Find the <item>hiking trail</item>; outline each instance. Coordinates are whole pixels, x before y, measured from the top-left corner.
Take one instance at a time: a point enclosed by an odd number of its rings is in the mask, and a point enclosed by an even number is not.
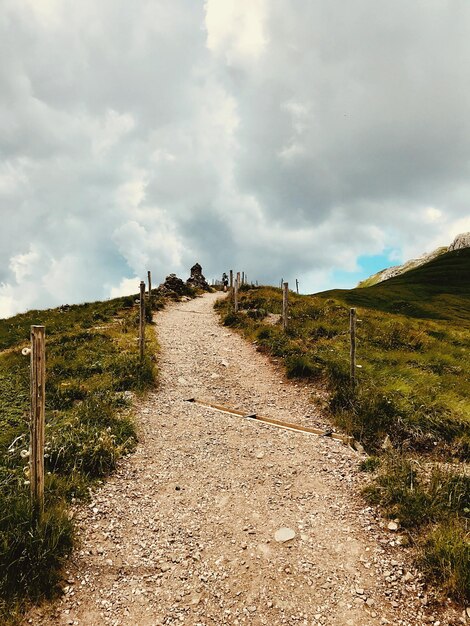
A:
[[[397,537],[358,494],[365,478],[358,470],[360,454],[331,438],[283,430],[185,401],[192,396],[251,413],[256,412],[273,418],[321,428],[329,425],[312,401],[313,388],[287,381],[280,370],[241,337],[220,325],[212,307],[220,292],[169,306],[155,317],[161,352],[159,356],[160,386],[136,407],[140,439],[136,453],[120,462],[117,471],[93,493],[92,502],[76,506],[79,534],[77,548],[66,567],[64,595],[53,604],[31,610],[24,623],[55,625],[153,626],[171,624],[218,626],[225,624],[313,626],[419,625],[437,620],[425,605],[420,576],[410,565],[407,550],[397,544]],[[275,541],[275,533],[283,527],[295,531],[295,538],[285,542]]]

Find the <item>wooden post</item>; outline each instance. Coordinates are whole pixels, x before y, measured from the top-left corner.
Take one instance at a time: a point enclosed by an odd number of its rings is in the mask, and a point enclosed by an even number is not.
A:
[[[240,273],[238,271],[237,274],[235,281],[234,290],[234,312],[238,314],[238,293],[240,277]]]
[[[233,270],[231,269],[229,273],[230,277],[230,293],[233,298]]]
[[[296,293],[299,294],[299,282],[297,278],[296,281]]]
[[[288,283],[284,281],[283,286],[283,291],[282,314],[282,324],[284,332],[287,328],[288,324]]]
[[[33,516],[38,522],[41,518],[44,510],[44,455],[45,433],[45,326],[31,326],[31,408],[30,431],[30,474],[31,496]]]
[[[284,280],[282,277],[280,283],[280,287],[282,290],[283,286]]]
[[[356,318],[356,309],[351,307],[350,312],[350,380],[352,385],[354,386],[356,382]]]
[[[144,281],[140,281],[140,304],[139,327],[139,351],[140,359],[142,362],[144,357],[145,343],[145,285]]]
[[[151,271],[149,271],[147,272],[148,278],[148,295],[149,303],[151,300],[151,292],[152,288],[151,275]]]

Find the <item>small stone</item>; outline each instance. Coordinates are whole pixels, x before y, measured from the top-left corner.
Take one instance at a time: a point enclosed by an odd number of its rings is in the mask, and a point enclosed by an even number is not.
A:
[[[253,613],[257,611],[256,606],[252,605],[250,606],[248,606],[247,609],[250,613]]]
[[[364,589],[360,588],[358,588],[356,587],[355,591],[357,595],[362,595],[360,596],[364,595]]]
[[[294,530],[290,528],[284,527],[282,527],[275,532],[274,539],[278,542],[286,542],[293,539],[294,538],[296,534]]]
[[[372,607],[375,603],[375,602],[372,598],[368,598],[366,601],[366,604],[370,607]]]
[[[398,524],[394,521],[389,522],[389,523],[387,527],[389,530],[394,532],[398,530]]]
[[[258,459],[262,459],[264,456],[264,452],[260,451],[261,452],[257,452],[256,457]]]

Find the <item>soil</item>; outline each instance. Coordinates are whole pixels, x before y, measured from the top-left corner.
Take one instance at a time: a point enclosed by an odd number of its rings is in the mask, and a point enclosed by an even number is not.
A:
[[[321,428],[331,427],[321,412],[322,392],[286,380],[280,370],[241,337],[220,325],[212,307],[219,294],[208,294],[203,297],[170,306],[155,317],[161,351],[159,355],[160,378],[158,388],[136,407],[141,439],[137,451],[120,463],[117,472],[92,495],[92,502],[76,508],[79,544],[66,569],[63,594],[55,603],[32,610],[24,622],[42,625],[150,626],[180,624],[205,626],[240,625],[339,626],[457,624],[458,616],[450,608],[446,616],[435,611],[418,572],[412,567],[410,549],[401,545],[400,530],[392,533],[374,509],[367,506],[359,493],[366,476],[357,469],[362,456],[336,439],[280,429],[185,401],[192,396],[247,412]]]

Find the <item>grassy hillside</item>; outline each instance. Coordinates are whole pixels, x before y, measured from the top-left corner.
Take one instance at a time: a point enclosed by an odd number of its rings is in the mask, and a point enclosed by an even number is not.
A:
[[[224,324],[237,328],[263,351],[283,360],[288,376],[326,384],[330,390],[328,408],[337,427],[361,441],[372,457],[364,469],[375,469],[376,478],[366,497],[382,506],[386,515],[399,520],[411,540],[426,546],[424,567],[443,583],[446,590],[461,599],[470,599],[470,548],[468,530],[470,522],[470,480],[463,467],[470,454],[470,249],[444,254],[429,263],[390,280],[368,288],[329,291],[309,296],[290,295],[289,328],[285,334],[276,318],[281,313],[282,295],[280,290],[272,287],[242,288],[240,295],[240,312],[235,315],[228,300],[219,305]],[[352,305],[358,309],[357,384],[353,389],[349,380],[349,309]]]
[[[431,253],[427,254],[422,257],[408,261],[402,265],[384,269],[358,283],[358,287],[369,287],[385,280],[387,276],[391,276],[390,269],[397,275],[402,274],[423,265],[424,264],[429,262],[440,255],[444,254],[449,251],[447,246],[439,247]]]
[[[68,503],[82,497],[87,497],[89,484],[112,471],[118,458],[132,451],[136,442],[136,432],[131,412],[131,401],[134,393],[139,393],[154,383],[156,371],[152,356],[157,350],[155,333],[147,326],[147,355],[141,365],[138,352],[138,307],[134,304],[136,296],[111,300],[42,311],[33,311],[0,321],[0,623],[13,623],[26,597],[36,599],[52,593],[59,577],[61,561],[70,551],[73,539],[73,529],[68,510]],[[34,524],[31,519],[28,472],[29,422],[29,358],[21,355],[21,347],[28,345],[31,324],[46,325],[46,511],[42,524]],[[165,301],[155,293],[153,300],[153,309],[162,307]],[[151,312],[148,306],[146,314],[151,320]]]
[[[424,265],[388,280],[369,287],[346,290],[335,290],[323,292],[324,297],[337,298],[352,306],[371,308],[390,313],[401,313],[407,316],[426,319],[447,320],[456,323],[463,323],[466,327],[470,326],[470,248],[445,253]]]

